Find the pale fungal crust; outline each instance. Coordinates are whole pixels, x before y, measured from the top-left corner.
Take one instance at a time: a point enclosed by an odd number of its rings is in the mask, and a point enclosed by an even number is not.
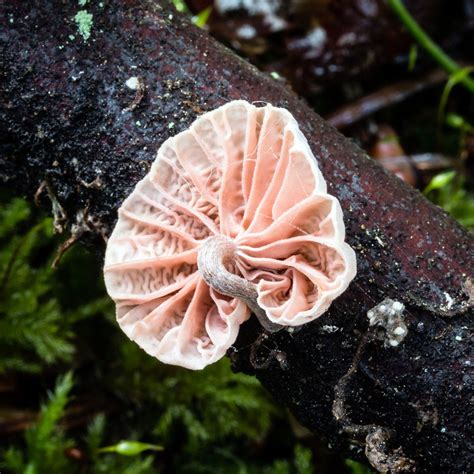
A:
[[[367,312],[367,316],[369,320],[369,325],[381,328],[384,332],[381,338],[385,340],[384,347],[397,347],[405,338],[408,333],[408,329],[404,319],[405,319],[404,312],[405,308],[404,304],[398,301],[387,298]]]
[[[325,182],[307,142],[294,118],[287,110],[269,105],[258,107],[244,101],[234,101],[199,117],[190,128],[164,142],[150,171],[120,207],[118,221],[107,246],[104,271],[107,290],[117,305],[117,319],[124,332],[147,352],[161,361],[193,369],[200,369],[220,359],[236,339],[240,325],[251,316],[250,304],[270,322],[283,326],[296,326],[312,321],[326,311],[333,300],[345,290],[356,273],[355,253],[344,241],[345,231],[341,209],[337,199],[327,193]],[[241,281],[240,286],[252,290],[247,298],[224,295],[208,285],[213,280],[200,274],[197,261],[201,249],[201,261],[214,252],[204,250],[217,235],[226,239],[231,257],[222,258],[223,271]]]

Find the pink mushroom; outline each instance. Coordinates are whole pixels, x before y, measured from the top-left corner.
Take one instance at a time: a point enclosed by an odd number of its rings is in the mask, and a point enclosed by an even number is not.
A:
[[[244,101],[234,101],[199,117],[190,128],[164,142],[150,171],[120,207],[118,221],[107,246],[104,271],[107,290],[116,303],[118,323],[126,334],[148,353],[163,362],[193,369],[201,369],[223,357],[236,338],[241,324],[254,313],[268,330],[305,324],[322,315],[334,299],[345,290],[356,273],[355,253],[345,241],[345,230],[341,208],[336,198],[327,193],[325,182],[307,142],[294,118],[287,110],[269,105],[258,107]]]

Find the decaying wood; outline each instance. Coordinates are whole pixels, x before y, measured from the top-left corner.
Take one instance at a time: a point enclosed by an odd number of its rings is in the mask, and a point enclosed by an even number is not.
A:
[[[467,473],[473,470],[472,434],[470,428],[472,388],[472,297],[473,237],[418,193],[389,174],[325,122],[289,90],[229,52],[174,11],[165,1],[139,1],[89,2],[86,7],[92,18],[90,37],[74,18],[80,8],[77,3],[47,0],[11,0],[0,5],[0,94],[0,181],[31,198],[46,181],[49,192],[37,194],[44,206],[54,195],[55,209],[61,209],[61,226],[66,218],[69,228],[81,229],[81,239],[100,253],[115,220],[117,208],[138,180],[146,173],[160,144],[169,136],[188,127],[198,114],[238,98],[286,107],[296,116],[329,185],[329,191],[338,197],[344,211],[348,240],[358,254],[358,277],[324,316],[298,330],[264,334],[256,321],[247,322],[231,355],[235,369],[254,373],[281,404],[287,406],[302,424],[316,433],[334,449],[367,462],[364,452],[379,469],[399,471]],[[396,347],[387,342],[389,328],[379,327],[377,337],[370,337],[356,359],[355,355],[368,326],[367,312],[387,298],[405,305],[399,316],[408,332]],[[378,427],[361,439],[349,425]],[[335,397],[343,401],[343,422],[332,414]]]

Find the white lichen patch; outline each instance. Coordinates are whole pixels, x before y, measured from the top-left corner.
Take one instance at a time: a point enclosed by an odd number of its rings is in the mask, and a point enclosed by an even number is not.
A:
[[[75,15],[74,19],[77,25],[78,32],[82,37],[84,41],[87,41],[91,35],[91,32],[93,24],[93,15],[86,10],[81,10]]]
[[[340,328],[338,326],[332,325],[323,325],[321,329],[321,332],[328,333],[333,333],[337,332]]]
[[[446,304],[446,309],[449,310],[451,309],[454,303],[454,302],[453,298],[448,294],[450,293],[444,292],[444,295],[447,303]]]
[[[397,347],[404,339],[408,333],[408,329],[404,319],[403,313],[405,308],[404,304],[398,301],[387,298],[366,313],[369,320],[369,325],[383,329],[378,335],[384,340],[384,345],[387,347]]]
[[[139,83],[139,78],[135,76],[131,77],[125,82],[125,84],[126,86],[132,90],[137,90],[139,86],[140,82]]]

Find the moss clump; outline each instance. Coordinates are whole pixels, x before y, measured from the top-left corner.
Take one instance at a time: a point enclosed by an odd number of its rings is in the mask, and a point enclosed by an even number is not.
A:
[[[86,10],[81,10],[75,15],[74,19],[77,24],[78,32],[83,38],[86,42],[90,37],[93,24],[93,15]]]

